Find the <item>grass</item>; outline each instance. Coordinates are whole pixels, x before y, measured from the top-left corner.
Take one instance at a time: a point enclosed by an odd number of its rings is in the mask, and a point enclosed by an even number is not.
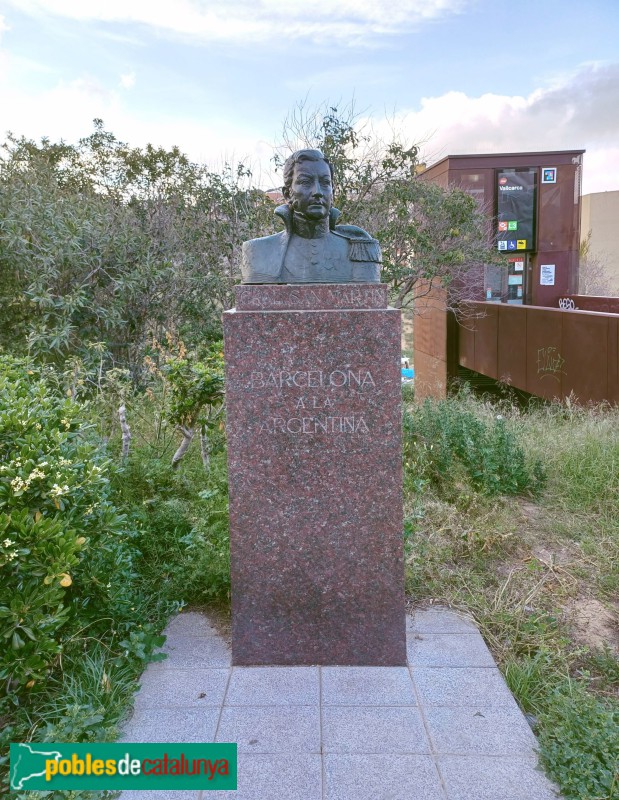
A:
[[[455,460],[444,459],[444,471],[420,482],[410,474],[405,509],[407,524],[407,589],[414,603],[440,601],[472,613],[521,707],[536,724],[542,762],[567,798],[582,800],[619,800],[619,410],[605,407],[582,409],[570,404],[521,408],[508,402],[490,403],[464,395],[446,402],[453,417],[472,415],[488,424],[500,415],[513,442],[520,445],[530,472],[537,462],[543,466],[544,482],[517,496],[495,495],[474,484]]]

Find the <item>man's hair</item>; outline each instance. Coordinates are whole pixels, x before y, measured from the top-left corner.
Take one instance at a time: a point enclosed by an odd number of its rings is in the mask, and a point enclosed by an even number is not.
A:
[[[314,149],[303,149],[295,152],[285,160],[283,175],[284,184],[282,190],[285,199],[288,200],[290,196],[290,191],[293,179],[295,165],[304,161],[324,161],[329,167],[332,183],[334,178],[333,166],[326,158],[321,151]]]

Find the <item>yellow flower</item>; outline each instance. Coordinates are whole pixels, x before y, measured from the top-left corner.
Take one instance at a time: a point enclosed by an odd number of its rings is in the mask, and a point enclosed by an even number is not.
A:
[[[63,573],[61,576],[60,585],[64,587],[68,587],[72,585],[72,580],[71,576],[67,573]]]

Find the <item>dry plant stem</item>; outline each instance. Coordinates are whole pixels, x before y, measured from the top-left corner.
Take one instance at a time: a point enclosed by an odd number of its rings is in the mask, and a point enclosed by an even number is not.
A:
[[[183,435],[183,439],[179,447],[172,458],[172,468],[176,469],[179,463],[186,453],[195,435],[195,429],[183,426],[177,426],[179,431],[181,431]]]
[[[205,425],[201,426],[200,434],[201,456],[203,465],[206,471],[208,472],[210,468],[210,443],[208,437],[208,429]]]
[[[131,432],[126,417],[126,408],[124,403],[119,407],[118,411],[122,434],[122,458],[125,459],[128,457],[129,453],[131,437]]]

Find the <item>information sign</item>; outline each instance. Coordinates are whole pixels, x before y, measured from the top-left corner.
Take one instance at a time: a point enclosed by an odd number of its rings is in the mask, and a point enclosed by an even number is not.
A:
[[[497,248],[502,251],[511,251],[515,250],[529,252],[535,250],[536,216],[536,193],[537,171],[528,169],[505,169],[497,172]]]

